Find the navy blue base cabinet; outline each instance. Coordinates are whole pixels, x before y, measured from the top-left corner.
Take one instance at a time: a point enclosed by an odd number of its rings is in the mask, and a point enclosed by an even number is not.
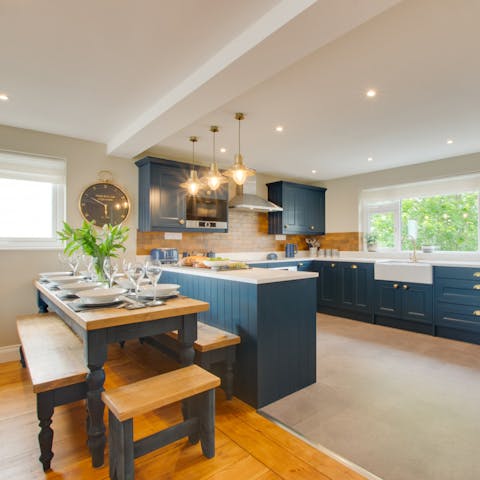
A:
[[[176,283],[181,285],[181,293],[210,303],[210,311],[198,314],[198,320],[239,335],[242,341],[237,347],[235,370],[235,395],[257,409],[316,382],[316,317],[315,298],[316,278],[263,284],[255,284],[231,281],[174,272],[164,272],[160,280],[165,283]]]
[[[457,267],[434,267],[435,316],[435,332],[438,336],[480,344],[480,269]]]
[[[433,289],[431,285],[401,282],[381,281],[376,280],[375,283],[375,322],[382,325],[405,329],[423,333],[433,333]]]
[[[374,285],[373,264],[352,262],[338,262],[333,261],[313,261],[311,270],[319,272],[317,283],[317,311],[320,312],[373,323],[373,291]]]

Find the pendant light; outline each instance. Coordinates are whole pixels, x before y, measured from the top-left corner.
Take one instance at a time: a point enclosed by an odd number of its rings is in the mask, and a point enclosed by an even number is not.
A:
[[[195,196],[200,190],[204,188],[204,185],[200,181],[198,177],[197,172],[195,169],[195,144],[198,140],[198,137],[192,135],[189,139],[190,142],[192,142],[192,167],[190,171],[190,176],[187,181],[180,184],[180,188],[181,187],[186,189],[190,195]]]
[[[204,184],[208,185],[209,188],[214,191],[218,189],[220,185],[228,182],[228,179],[219,172],[217,164],[215,157],[216,150],[215,139],[215,135],[219,130],[218,126],[211,126],[210,129],[213,135],[213,152],[212,161],[209,172],[201,180]]]
[[[256,174],[255,170],[249,168],[243,164],[243,158],[240,152],[240,122],[245,118],[243,113],[235,113],[235,119],[238,120],[238,154],[235,155],[235,160],[234,164],[231,168],[224,172],[224,175],[232,178],[237,185],[243,185],[248,177]]]

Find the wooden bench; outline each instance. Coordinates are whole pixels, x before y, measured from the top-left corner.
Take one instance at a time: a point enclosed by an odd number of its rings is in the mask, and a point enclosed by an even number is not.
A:
[[[194,344],[195,354],[195,363],[210,371],[213,364],[220,363],[224,363],[224,368],[221,374],[222,381],[221,385],[226,394],[227,399],[231,399],[233,394],[233,366],[235,359],[235,351],[236,345],[240,343],[240,336],[203,323],[198,321],[198,337]],[[178,331],[174,331],[152,337],[147,337],[142,340],[147,343],[163,351],[179,360],[178,351]]]
[[[102,398],[109,411],[109,468],[110,478],[114,480],[132,480],[134,476],[134,459],[182,438],[188,436],[191,443],[196,443],[200,440],[203,454],[208,458],[214,457],[215,451],[214,433],[215,401],[214,388],[220,385],[220,379],[196,365],[186,367],[111,390],[102,392]],[[133,442],[133,417],[189,398],[185,409],[187,413],[185,421]]]
[[[45,472],[50,469],[51,461],[54,455],[52,451],[53,431],[51,427],[53,413],[55,407],[86,398],[87,385],[86,378],[88,371],[85,365],[82,342],[55,313],[45,313],[17,317],[17,328],[21,343],[20,350],[22,365],[27,366],[37,399],[37,413],[40,429],[39,437],[40,455],[39,459]]]

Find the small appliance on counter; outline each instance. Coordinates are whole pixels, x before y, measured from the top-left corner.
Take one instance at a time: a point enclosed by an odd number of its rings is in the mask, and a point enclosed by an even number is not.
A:
[[[267,260],[276,260],[278,259],[278,255],[275,253],[268,253],[266,257]]]
[[[175,248],[156,248],[151,250],[150,257],[153,259],[162,261],[164,263],[174,264],[178,263],[179,258],[178,255],[178,250]]]
[[[296,244],[291,243],[287,243],[285,247],[285,257],[288,258],[293,258],[297,252],[298,251],[297,246]]]

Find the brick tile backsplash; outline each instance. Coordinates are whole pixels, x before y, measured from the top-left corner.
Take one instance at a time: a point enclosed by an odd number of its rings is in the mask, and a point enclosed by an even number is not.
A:
[[[185,251],[192,252],[201,252],[212,251],[217,252],[266,251],[283,251],[286,243],[296,243],[299,250],[308,250],[305,240],[306,235],[287,235],[287,241],[275,241],[275,235],[268,235],[268,214],[233,210],[229,212],[229,233],[198,233],[182,232],[182,240],[164,240],[164,232],[137,232],[137,255],[146,255],[154,248],[160,248],[171,247],[176,248],[181,252]],[[323,236],[316,236],[322,248],[334,248],[341,250],[358,251],[361,244],[359,232],[343,232],[341,233],[328,233]]]

